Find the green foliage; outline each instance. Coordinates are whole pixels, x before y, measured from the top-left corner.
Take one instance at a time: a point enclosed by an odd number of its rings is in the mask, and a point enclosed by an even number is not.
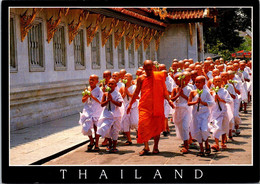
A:
[[[234,49],[235,52],[243,50],[250,51],[252,50],[252,39],[248,37],[246,37],[245,36],[244,41],[239,47]]]
[[[216,10],[218,10],[217,21],[217,26],[213,26],[209,24],[205,23],[203,33],[204,31],[205,50],[206,48],[207,52],[220,55],[225,60],[231,59],[231,54],[239,50],[251,50],[251,41],[249,37],[245,39],[239,36],[239,31],[246,31],[246,29],[251,30],[251,8],[221,8]]]

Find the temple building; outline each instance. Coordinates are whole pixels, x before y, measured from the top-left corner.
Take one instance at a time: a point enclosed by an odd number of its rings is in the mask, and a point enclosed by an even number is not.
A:
[[[82,110],[81,93],[88,81],[88,77],[92,74],[97,74],[101,80],[103,71],[108,70],[112,72],[124,69],[134,75],[138,67],[142,66],[144,60],[149,59],[164,63],[168,68],[174,58],[179,59],[192,58],[195,62],[204,60],[203,35],[203,23],[207,21],[216,21],[215,9],[211,8],[81,8],[62,8],[9,8],[9,25],[10,101],[10,129],[15,130],[78,113]]]

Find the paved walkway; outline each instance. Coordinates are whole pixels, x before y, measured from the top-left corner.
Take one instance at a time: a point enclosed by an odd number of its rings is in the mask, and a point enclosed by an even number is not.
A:
[[[115,154],[106,153],[104,147],[100,147],[101,149],[100,153],[94,152],[86,152],[88,143],[70,152],[50,161],[45,163],[44,165],[150,165],[172,165],[181,164],[185,165],[194,164],[198,165],[211,164],[251,164],[252,156],[252,116],[251,105],[249,103],[248,114],[240,113],[242,119],[241,130],[241,135],[238,137],[234,137],[235,141],[227,144],[228,148],[217,153],[213,152],[209,157],[202,158],[196,156],[198,149],[191,149],[191,154],[181,155],[179,146],[182,142],[176,138],[174,125],[170,123],[171,134],[167,137],[161,136],[159,147],[161,153],[158,155],[151,155],[140,157],[138,154],[144,145],[136,144],[135,132],[130,133],[133,140],[133,145],[129,146],[124,146],[125,139],[120,134],[118,145],[119,153]],[[79,116],[79,114],[77,114],[29,128],[12,132],[10,136],[11,140],[10,159],[10,165],[28,165],[39,160],[47,157],[83,142],[87,140],[87,138],[81,134],[81,127],[77,124]],[[149,141],[150,146],[154,141]],[[212,138],[209,143],[213,144]],[[104,140],[101,138],[100,143]],[[149,149],[153,149],[151,145]]]
[[[32,163],[52,155],[81,143],[89,139],[81,134],[81,127],[78,123],[79,118],[79,114],[75,114],[67,117],[45,123],[28,128],[23,129],[11,132],[10,137],[10,165],[28,165]]]

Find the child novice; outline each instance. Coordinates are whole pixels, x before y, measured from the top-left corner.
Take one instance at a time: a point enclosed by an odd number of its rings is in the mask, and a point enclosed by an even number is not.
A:
[[[96,143],[97,145],[100,136],[107,138],[109,142],[109,144],[106,150],[110,152],[111,153],[115,153],[119,151],[116,148],[119,131],[120,130],[121,114],[119,107],[121,107],[123,102],[123,99],[120,93],[115,90],[116,86],[116,80],[112,79],[110,79],[108,83],[108,86],[111,90],[109,92],[105,92],[103,95],[101,103],[101,107],[105,107],[101,114],[99,121],[99,126],[97,130],[97,134]]]
[[[91,92],[90,95],[86,94],[82,97],[82,102],[85,103],[82,114],[81,112],[80,114],[80,118],[79,122],[82,126],[82,131],[83,135],[87,135],[88,136],[90,140],[90,144],[88,146],[88,151],[91,151],[94,145],[94,139],[92,136],[92,128],[94,128],[95,138],[97,138],[96,135],[98,120],[103,109],[100,104],[103,93],[101,89],[97,86],[95,85],[98,83],[98,79],[99,79],[97,75],[91,75],[89,78],[89,85],[91,86],[86,89]],[[98,151],[98,145],[96,140],[94,151]]]
[[[221,72],[221,76],[223,83],[224,87],[228,92],[232,98],[233,99],[230,105],[228,104],[227,103],[228,110],[227,108],[228,113],[232,118],[230,122],[229,123],[229,140],[232,141],[233,141],[232,131],[234,128],[234,104],[237,98],[237,97],[234,87],[231,83],[228,83],[229,77],[229,73],[227,72],[223,72],[222,74]],[[228,108],[230,107],[231,109]]]
[[[173,116],[173,120],[176,128],[177,137],[183,140],[184,147],[180,150],[183,154],[185,154],[189,152],[189,147],[188,143],[189,137],[189,125],[191,118],[191,113],[189,113],[189,107],[187,104],[188,97],[190,93],[193,90],[187,85],[188,81],[185,82],[184,77],[185,79],[185,75],[182,73],[178,73],[174,78],[175,82],[177,85],[173,90],[171,96],[172,101],[175,102],[175,112]]]
[[[132,106],[129,114],[128,114],[125,112],[123,116],[121,126],[122,124],[122,129],[124,133],[126,135],[127,141],[123,144],[127,145],[131,145],[132,143],[132,142],[130,134],[130,130],[133,129],[138,130],[138,123],[139,119],[138,106],[138,101],[135,101]],[[124,91],[122,97],[124,100],[125,110],[127,109],[131,100],[133,96],[133,94],[136,88],[136,85],[132,85],[132,81],[133,79],[132,74],[128,73],[126,75],[125,73],[124,79],[128,81],[127,82],[125,85]]]
[[[223,150],[227,147],[225,143],[226,134],[229,132],[229,123],[232,117],[227,113],[228,108],[226,103],[231,103],[232,99],[227,90],[223,88],[222,87],[223,82],[221,77],[220,76],[216,76],[213,80],[214,87],[217,88],[218,86],[219,90],[217,91],[211,91],[212,96],[215,100],[215,104],[212,108],[212,115],[211,119],[214,125],[215,125],[213,129],[212,129],[214,140],[215,138],[215,143],[212,147],[215,151],[219,151],[220,150],[219,145],[219,140],[222,135],[221,146]]]
[[[241,119],[239,115],[239,110],[241,99],[241,95],[240,91],[241,91],[240,85],[238,81],[234,80],[235,72],[231,70],[229,71],[228,72],[229,76],[229,80],[231,80],[235,81],[231,83],[233,87],[236,94],[234,95],[236,95],[236,99],[234,99],[234,116],[235,130],[235,134],[238,135],[240,134],[239,124],[241,123]],[[228,66],[227,67],[228,69]]]
[[[160,64],[159,66],[159,70],[165,72],[166,78],[165,82],[168,93],[171,94],[173,89],[176,85],[171,76],[169,76],[167,71],[166,68],[165,64]],[[173,110],[166,99],[164,101],[164,107],[165,123],[165,130],[163,131],[163,135],[166,136],[171,133],[170,132],[170,131],[168,123],[168,119],[169,115]]]
[[[106,80],[102,83],[101,83],[99,87],[101,88],[104,93],[105,91],[105,89],[107,85],[110,78],[112,77],[111,72],[112,71],[107,70],[103,72],[103,79],[104,79]]]
[[[195,81],[196,88],[201,91],[202,89],[202,94],[199,94],[197,90],[195,90],[191,91],[188,100],[188,104],[189,106],[193,106],[192,114],[193,120],[191,123],[191,134],[198,142],[200,146],[200,152],[196,155],[204,157],[206,152],[206,154],[210,154],[211,153],[210,146],[208,142],[208,138],[210,134],[208,130],[208,124],[210,117],[210,111],[209,107],[212,107],[214,104],[214,100],[210,94],[209,90],[208,89],[205,85],[205,80],[206,80],[204,76],[198,76]],[[205,152],[204,154],[203,142],[205,142]]]

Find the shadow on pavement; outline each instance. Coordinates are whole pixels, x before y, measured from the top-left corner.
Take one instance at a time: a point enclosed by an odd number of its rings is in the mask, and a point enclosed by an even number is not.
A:
[[[239,148],[227,148],[220,151],[227,152],[245,152],[246,150]]]
[[[72,115],[59,119],[43,123],[33,126],[10,132],[10,148],[16,147],[16,146],[37,140],[48,136],[57,133],[74,127],[79,126],[78,122],[79,118],[79,113]]]

